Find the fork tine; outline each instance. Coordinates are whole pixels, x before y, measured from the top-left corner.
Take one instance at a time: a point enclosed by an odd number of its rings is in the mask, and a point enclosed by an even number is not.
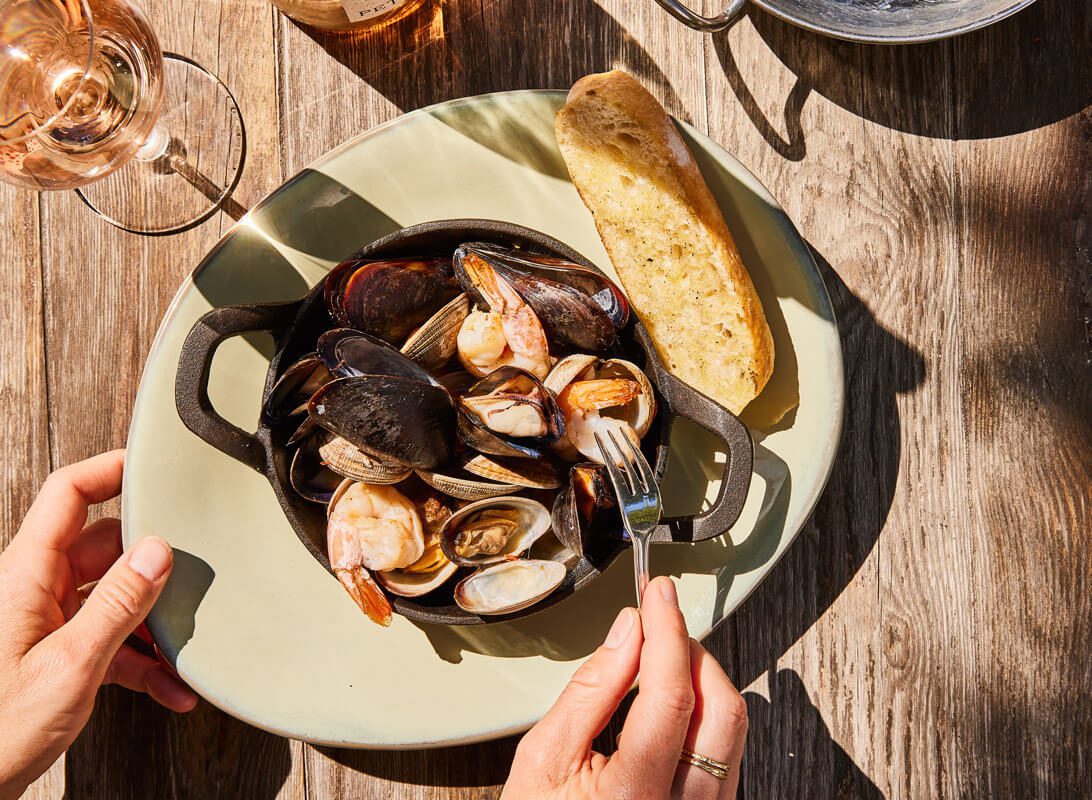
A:
[[[625,435],[616,436],[614,430],[608,429],[607,434],[618,453],[621,457],[628,477],[635,493],[639,484],[641,491],[647,493],[649,489],[639,468],[634,462],[639,460],[633,452],[631,443]],[[625,442],[629,447],[625,448],[619,439]]]
[[[658,494],[658,487],[651,466],[648,461],[640,451],[628,437],[623,436],[622,438],[635,463],[644,487],[647,492]]]
[[[617,494],[621,495],[627,493],[631,493],[635,492],[635,488],[628,480],[628,475],[626,475],[618,468],[603,439],[598,432],[593,434],[596,441],[608,472],[609,476]],[[623,499],[619,497],[620,504],[623,504]]]

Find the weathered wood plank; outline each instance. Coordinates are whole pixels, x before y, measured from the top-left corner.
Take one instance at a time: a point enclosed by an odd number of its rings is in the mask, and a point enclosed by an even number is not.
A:
[[[45,340],[51,351],[49,381],[53,463],[57,466],[124,443],[143,361],[163,313],[182,279],[220,235],[221,221],[215,218],[188,232],[166,238],[148,238],[122,233],[94,216],[70,192],[43,199],[43,229],[53,232],[43,244],[45,284]],[[112,687],[102,691],[89,727],[68,752],[65,769],[67,797],[232,797],[262,795],[303,796],[303,769],[294,769],[300,746],[249,727],[206,705],[188,717],[171,716],[146,698]],[[279,183],[279,130],[274,96],[275,68],[271,7],[264,3],[224,0],[192,4],[150,2],[145,5],[165,49],[189,55],[218,75],[236,92],[246,121],[250,152],[237,195],[249,202]]]

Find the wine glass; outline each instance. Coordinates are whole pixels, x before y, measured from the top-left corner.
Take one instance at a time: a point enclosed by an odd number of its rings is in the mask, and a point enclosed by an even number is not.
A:
[[[245,140],[241,116],[233,96],[218,79],[187,58],[163,52],[143,12],[128,0],[0,0],[0,180],[37,190],[76,189],[82,200],[104,219],[125,230],[142,233],[172,233],[192,227],[210,217],[229,196],[241,172]]]

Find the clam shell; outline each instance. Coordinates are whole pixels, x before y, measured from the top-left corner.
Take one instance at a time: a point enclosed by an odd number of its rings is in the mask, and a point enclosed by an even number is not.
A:
[[[567,570],[562,562],[551,560],[532,560],[522,559],[502,562],[480,569],[457,584],[454,591],[454,599],[458,606],[467,612],[483,615],[512,613],[529,607],[542,600],[551,593],[564,581]]]
[[[415,473],[427,484],[443,494],[460,499],[475,501],[502,496],[520,491],[523,487],[519,485],[508,483],[502,483],[486,480],[476,480],[472,477],[466,477],[423,470],[419,470]]]
[[[469,313],[469,299],[467,293],[461,293],[440,309],[407,338],[401,349],[402,354],[430,370],[438,369],[448,362],[456,353],[458,333],[463,321]]]
[[[482,454],[467,454],[460,462],[460,466],[468,473],[502,484],[514,485],[520,487],[543,489],[555,489],[561,487],[561,478],[556,468],[550,462],[543,460],[518,458],[505,458],[501,456],[490,456]]]
[[[418,597],[426,594],[438,588],[457,572],[458,566],[448,561],[437,570],[427,573],[413,573],[402,570],[394,570],[375,573],[376,580],[385,588],[392,593],[404,597]]]
[[[523,554],[533,545],[535,541],[550,529],[550,513],[541,503],[524,497],[497,497],[472,503],[455,512],[445,523],[440,533],[441,546],[448,559],[462,566],[479,566],[503,561]],[[464,557],[455,552],[455,536],[464,522],[489,509],[514,510],[517,514],[517,529],[498,553]]]
[[[368,455],[343,438],[334,436],[318,447],[318,453],[326,467],[341,476],[372,484],[393,484],[398,483],[408,477],[413,471],[402,466],[381,461]]]
[[[565,357],[556,363],[543,382],[544,386],[557,395],[586,370],[598,364],[599,360],[597,356],[582,354],[574,354]]]
[[[650,428],[656,412],[656,402],[653,388],[646,374],[635,363],[622,359],[608,359],[603,361],[596,371],[596,377],[605,378],[617,377],[635,380],[641,386],[641,395],[634,401],[626,419],[637,434],[638,438],[643,438]]]

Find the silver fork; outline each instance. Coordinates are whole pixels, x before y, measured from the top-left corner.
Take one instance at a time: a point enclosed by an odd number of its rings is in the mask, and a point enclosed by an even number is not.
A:
[[[603,438],[598,433],[594,435],[620,506],[625,527],[631,538],[634,555],[634,570],[637,594],[637,607],[641,607],[642,596],[649,580],[648,553],[651,537],[659,522],[661,514],[661,504],[659,490],[653,471],[641,451],[625,436],[615,436],[614,430],[608,430],[607,434],[615,454],[609,451]]]

